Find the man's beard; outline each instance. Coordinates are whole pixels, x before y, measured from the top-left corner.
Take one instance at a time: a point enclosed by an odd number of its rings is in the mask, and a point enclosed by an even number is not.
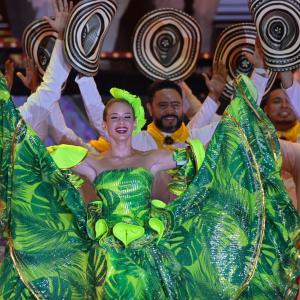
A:
[[[276,130],[283,131],[289,130],[291,128],[296,125],[297,121],[295,120],[283,120],[279,121],[273,122],[274,126],[275,126]]]
[[[154,120],[154,122],[157,128],[166,133],[172,133],[179,129],[181,127],[183,120],[176,115],[166,115],[162,117]],[[168,126],[163,125],[163,119],[168,117],[173,117],[177,120],[175,124],[176,125]]]

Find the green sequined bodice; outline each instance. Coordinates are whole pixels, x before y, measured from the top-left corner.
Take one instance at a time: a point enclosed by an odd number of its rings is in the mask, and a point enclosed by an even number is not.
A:
[[[151,195],[152,175],[148,170],[141,168],[126,168],[124,169],[109,170],[101,173],[97,176],[94,182],[95,187],[103,203],[102,210],[103,217],[111,226],[118,222],[125,222],[143,226],[145,221],[147,221],[149,217]]]

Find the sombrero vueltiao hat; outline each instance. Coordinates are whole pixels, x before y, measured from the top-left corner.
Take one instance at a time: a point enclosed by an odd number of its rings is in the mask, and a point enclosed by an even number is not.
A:
[[[250,11],[253,17],[265,56],[266,65],[273,71],[285,71],[294,69],[300,66],[300,0],[254,0],[249,2]]]
[[[236,76],[241,73],[245,74],[250,76],[253,70],[253,65],[251,64],[243,53],[253,54],[255,49],[256,31],[255,25],[251,23],[240,23],[228,27],[221,33],[214,55],[213,63],[218,63],[222,62],[226,67],[228,71],[228,76],[226,85],[223,92],[221,98],[229,101],[234,91],[233,85],[233,81]],[[266,89],[266,94],[276,78],[276,73],[268,70],[269,80]]]
[[[196,20],[187,14],[177,9],[164,8],[152,11],[141,18],[138,23],[134,31],[132,44],[133,50],[133,56],[137,66],[142,73],[147,77],[154,80],[165,80],[180,81],[190,76],[197,64],[200,49],[201,39],[201,30]]]
[[[96,75],[100,66],[100,52],[104,38],[107,32],[112,19],[116,12],[117,7],[115,1],[111,0],[82,0],[73,9],[68,20],[65,32],[64,43],[65,47],[64,47],[66,59],[72,67],[80,73],[88,76],[92,76]]]
[[[23,33],[22,39],[23,47],[24,51],[27,56],[33,60],[38,70],[40,76],[42,77],[49,63],[51,56],[58,34],[52,28],[47,21],[42,19],[38,19],[27,26]]]

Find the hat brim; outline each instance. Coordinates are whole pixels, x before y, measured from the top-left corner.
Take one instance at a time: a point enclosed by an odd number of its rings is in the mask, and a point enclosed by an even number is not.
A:
[[[28,25],[25,29],[23,33],[22,40],[23,48],[26,55],[33,60],[38,70],[40,77],[44,75],[46,69],[50,61],[51,56],[58,34],[52,28],[47,21],[42,19],[38,19]]]
[[[255,0],[250,2],[249,7],[254,20],[264,53],[265,57],[265,61],[268,68],[274,71],[286,71],[295,69],[300,66],[300,1],[288,0]]]
[[[228,27],[221,33],[214,55],[213,62],[217,64],[223,63],[228,71],[227,81],[221,97],[224,100],[230,100],[234,92],[233,81],[239,74],[245,74],[250,77],[254,68],[252,64],[248,60],[245,55],[245,53],[253,54],[255,49],[256,32],[255,25],[251,23],[240,23]],[[265,93],[269,91],[276,78],[276,73],[269,70],[267,70],[269,79],[267,85]]]
[[[65,31],[64,46],[65,55],[68,62],[72,67],[80,73],[87,76],[92,76],[96,75],[100,67],[100,53],[104,39],[114,16],[117,8],[115,1],[111,0],[96,0],[92,1],[88,0],[82,0],[73,9],[69,17]]]
[[[178,81],[183,80],[190,76],[197,64],[201,45],[201,32],[200,27],[194,18],[179,10],[175,9],[166,8],[154,10],[142,17],[135,28],[132,41],[133,57],[138,68],[145,76],[153,80],[167,80]]]

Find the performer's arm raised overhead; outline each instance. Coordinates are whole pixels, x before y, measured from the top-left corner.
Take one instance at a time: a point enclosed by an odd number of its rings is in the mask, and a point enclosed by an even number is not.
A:
[[[28,99],[26,103],[22,106],[19,109],[23,117],[30,126],[39,133],[39,128],[48,118],[49,113],[55,103],[60,99],[62,87],[68,76],[70,71],[70,66],[65,61],[63,51],[63,43],[62,39],[64,30],[68,15],[72,8],[72,2],[69,3],[65,1],[60,0],[57,2],[53,0],[55,15],[55,19],[53,20],[47,17],[45,18],[49,23],[58,33],[58,38],[56,40],[49,64],[43,77],[43,79],[40,85],[36,90]]]

